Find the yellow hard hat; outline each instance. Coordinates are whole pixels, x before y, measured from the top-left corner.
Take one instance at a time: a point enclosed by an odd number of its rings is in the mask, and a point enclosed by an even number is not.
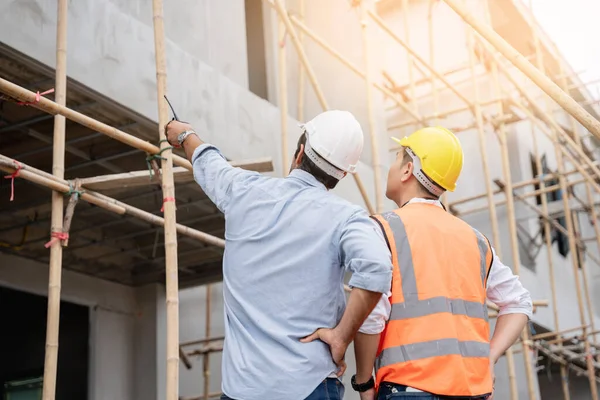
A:
[[[453,192],[462,169],[463,163],[463,154],[461,145],[457,137],[448,129],[441,127],[425,127],[401,139],[391,138],[396,142],[402,146],[410,149],[418,159],[419,163],[415,162],[414,175],[423,183],[418,175],[422,171],[429,180],[446,190]],[[427,184],[425,186],[430,189]]]

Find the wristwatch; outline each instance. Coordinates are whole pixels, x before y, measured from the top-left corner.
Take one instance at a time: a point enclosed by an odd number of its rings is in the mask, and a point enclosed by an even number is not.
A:
[[[353,389],[358,392],[364,392],[372,388],[374,388],[375,384],[373,376],[372,375],[368,382],[363,383],[359,384],[356,383],[356,375],[353,375],[351,379],[351,384]]]
[[[182,146],[183,143],[188,136],[192,134],[198,136],[196,132],[192,130],[186,130],[177,136],[177,141],[179,146]]]

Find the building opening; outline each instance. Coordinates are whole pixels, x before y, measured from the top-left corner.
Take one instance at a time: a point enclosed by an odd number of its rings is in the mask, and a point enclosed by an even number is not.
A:
[[[265,40],[264,33],[263,7],[262,0],[245,0],[246,33],[247,47],[249,90],[261,98],[268,100],[266,65]]]
[[[42,400],[42,393],[46,339],[47,297],[34,295],[20,291],[0,287],[0,314],[3,322],[0,331],[0,400]],[[88,399],[89,331],[89,308],[62,301],[60,307],[60,329],[56,400]]]

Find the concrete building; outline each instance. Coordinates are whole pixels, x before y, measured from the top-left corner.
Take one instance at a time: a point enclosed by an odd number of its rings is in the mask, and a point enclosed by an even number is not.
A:
[[[300,64],[290,32],[278,31],[278,19],[268,0],[183,0],[164,2],[168,95],[181,118],[192,123],[207,142],[215,143],[231,161],[272,158],[272,175],[283,176],[299,135],[298,123],[320,113],[322,106]],[[117,216],[81,201],[77,206],[63,259],[57,399],[122,400],[165,399],[166,323],[163,230],[129,216]],[[303,24],[351,64],[345,66],[305,33],[301,39],[328,106],[354,112],[367,135],[359,173],[371,201],[376,204],[375,169],[384,181],[393,156],[389,135],[402,136],[420,126],[399,103],[431,124],[438,123],[456,130],[464,148],[465,164],[457,192],[447,195],[452,210],[492,239],[494,235],[487,199],[484,160],[472,111],[438,78],[431,85],[431,73],[367,16],[370,79],[375,83],[370,121],[365,80],[361,76],[365,68],[360,8],[345,0],[314,1],[286,0],[297,33]],[[152,7],[150,0],[77,0],[68,3],[67,107],[156,144],[158,122]],[[379,0],[368,7],[463,96],[474,102],[476,86],[484,115],[484,144],[491,181],[505,182],[498,130],[505,123],[510,175],[514,183],[529,181],[560,169],[553,144],[540,127],[535,127],[511,100],[520,101],[523,97],[503,74],[500,79],[501,94],[495,93],[491,58],[477,39],[474,53],[469,51],[469,30],[462,19],[444,2]],[[49,251],[43,246],[49,239],[50,191],[25,180],[14,180],[14,201],[9,200],[12,179],[0,181],[0,308],[6,329],[1,329],[0,391],[12,392],[26,379],[33,397],[43,375]],[[543,221],[527,204],[539,207],[542,195],[522,201],[514,196],[520,278],[536,300],[549,300],[549,305],[537,307],[532,325],[536,333],[556,331],[549,268],[553,266],[559,329],[579,328],[567,334],[571,366],[585,371],[585,355],[573,337],[582,333],[581,326],[599,327],[600,294],[596,260],[600,255],[585,186],[592,187],[593,208],[597,205],[596,180],[576,184],[571,194],[558,190],[547,195],[550,219],[566,228],[562,197],[567,195],[580,241],[586,245],[575,276],[568,236],[551,226],[553,241],[549,252],[543,242]],[[0,77],[35,92],[53,88],[56,54],[57,0],[0,0]],[[185,343],[206,337],[207,284],[211,284],[209,308],[211,342],[184,346],[186,354],[218,347],[223,331],[221,249],[179,235],[180,298],[180,343]],[[530,13],[520,0],[489,0],[492,28],[532,63],[538,48],[547,74],[559,84],[567,83],[571,96],[598,120],[597,102],[545,34],[530,21]],[[65,177],[71,179],[146,169],[146,155],[89,128],[68,121]],[[23,107],[5,98],[0,104],[0,154],[52,173],[52,117],[32,107]],[[177,184],[177,222],[220,237],[224,234],[224,219],[193,181]],[[503,58],[502,67],[575,141],[582,140],[582,152],[594,163],[598,156],[596,138],[577,123],[574,130],[568,115]],[[562,399],[558,366],[540,349],[532,353],[535,398]],[[97,191],[157,215],[162,202],[160,187],[148,179],[148,184]],[[201,398],[204,388],[203,357],[190,355],[190,366],[180,365],[180,398]],[[512,265],[510,213],[503,192],[495,196],[499,242],[493,243],[505,264]],[[592,399],[587,376],[568,370],[571,399]],[[520,343],[514,346],[518,398],[530,398]],[[507,364],[504,358],[497,365],[497,400],[511,399]],[[209,355],[209,393],[220,392],[220,352]],[[365,204],[355,182],[347,177],[334,192],[358,204]],[[283,149],[280,109],[282,98],[281,82],[286,82],[288,148]],[[468,0],[468,11],[485,21],[486,1]],[[358,399],[348,383],[355,369],[350,348],[345,399]],[[278,53],[285,51],[285,77],[279,80]],[[517,190],[519,196],[540,188],[533,181]],[[477,86],[472,82],[469,57],[474,57]],[[383,210],[395,207],[379,190]],[[577,165],[585,165],[584,158],[570,148]],[[542,172],[534,166],[537,153],[545,166]],[[500,120],[496,99],[501,100],[505,120]],[[568,175],[570,183],[583,179],[580,173]],[[567,157],[565,172],[577,167]],[[477,195],[482,195],[468,203],[456,202]],[[464,111],[443,115],[464,106]]]

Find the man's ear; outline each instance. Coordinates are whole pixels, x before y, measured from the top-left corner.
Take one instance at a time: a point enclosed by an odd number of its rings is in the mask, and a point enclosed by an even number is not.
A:
[[[402,167],[400,181],[405,182],[410,179],[413,174],[414,165],[412,161],[409,161]]]

